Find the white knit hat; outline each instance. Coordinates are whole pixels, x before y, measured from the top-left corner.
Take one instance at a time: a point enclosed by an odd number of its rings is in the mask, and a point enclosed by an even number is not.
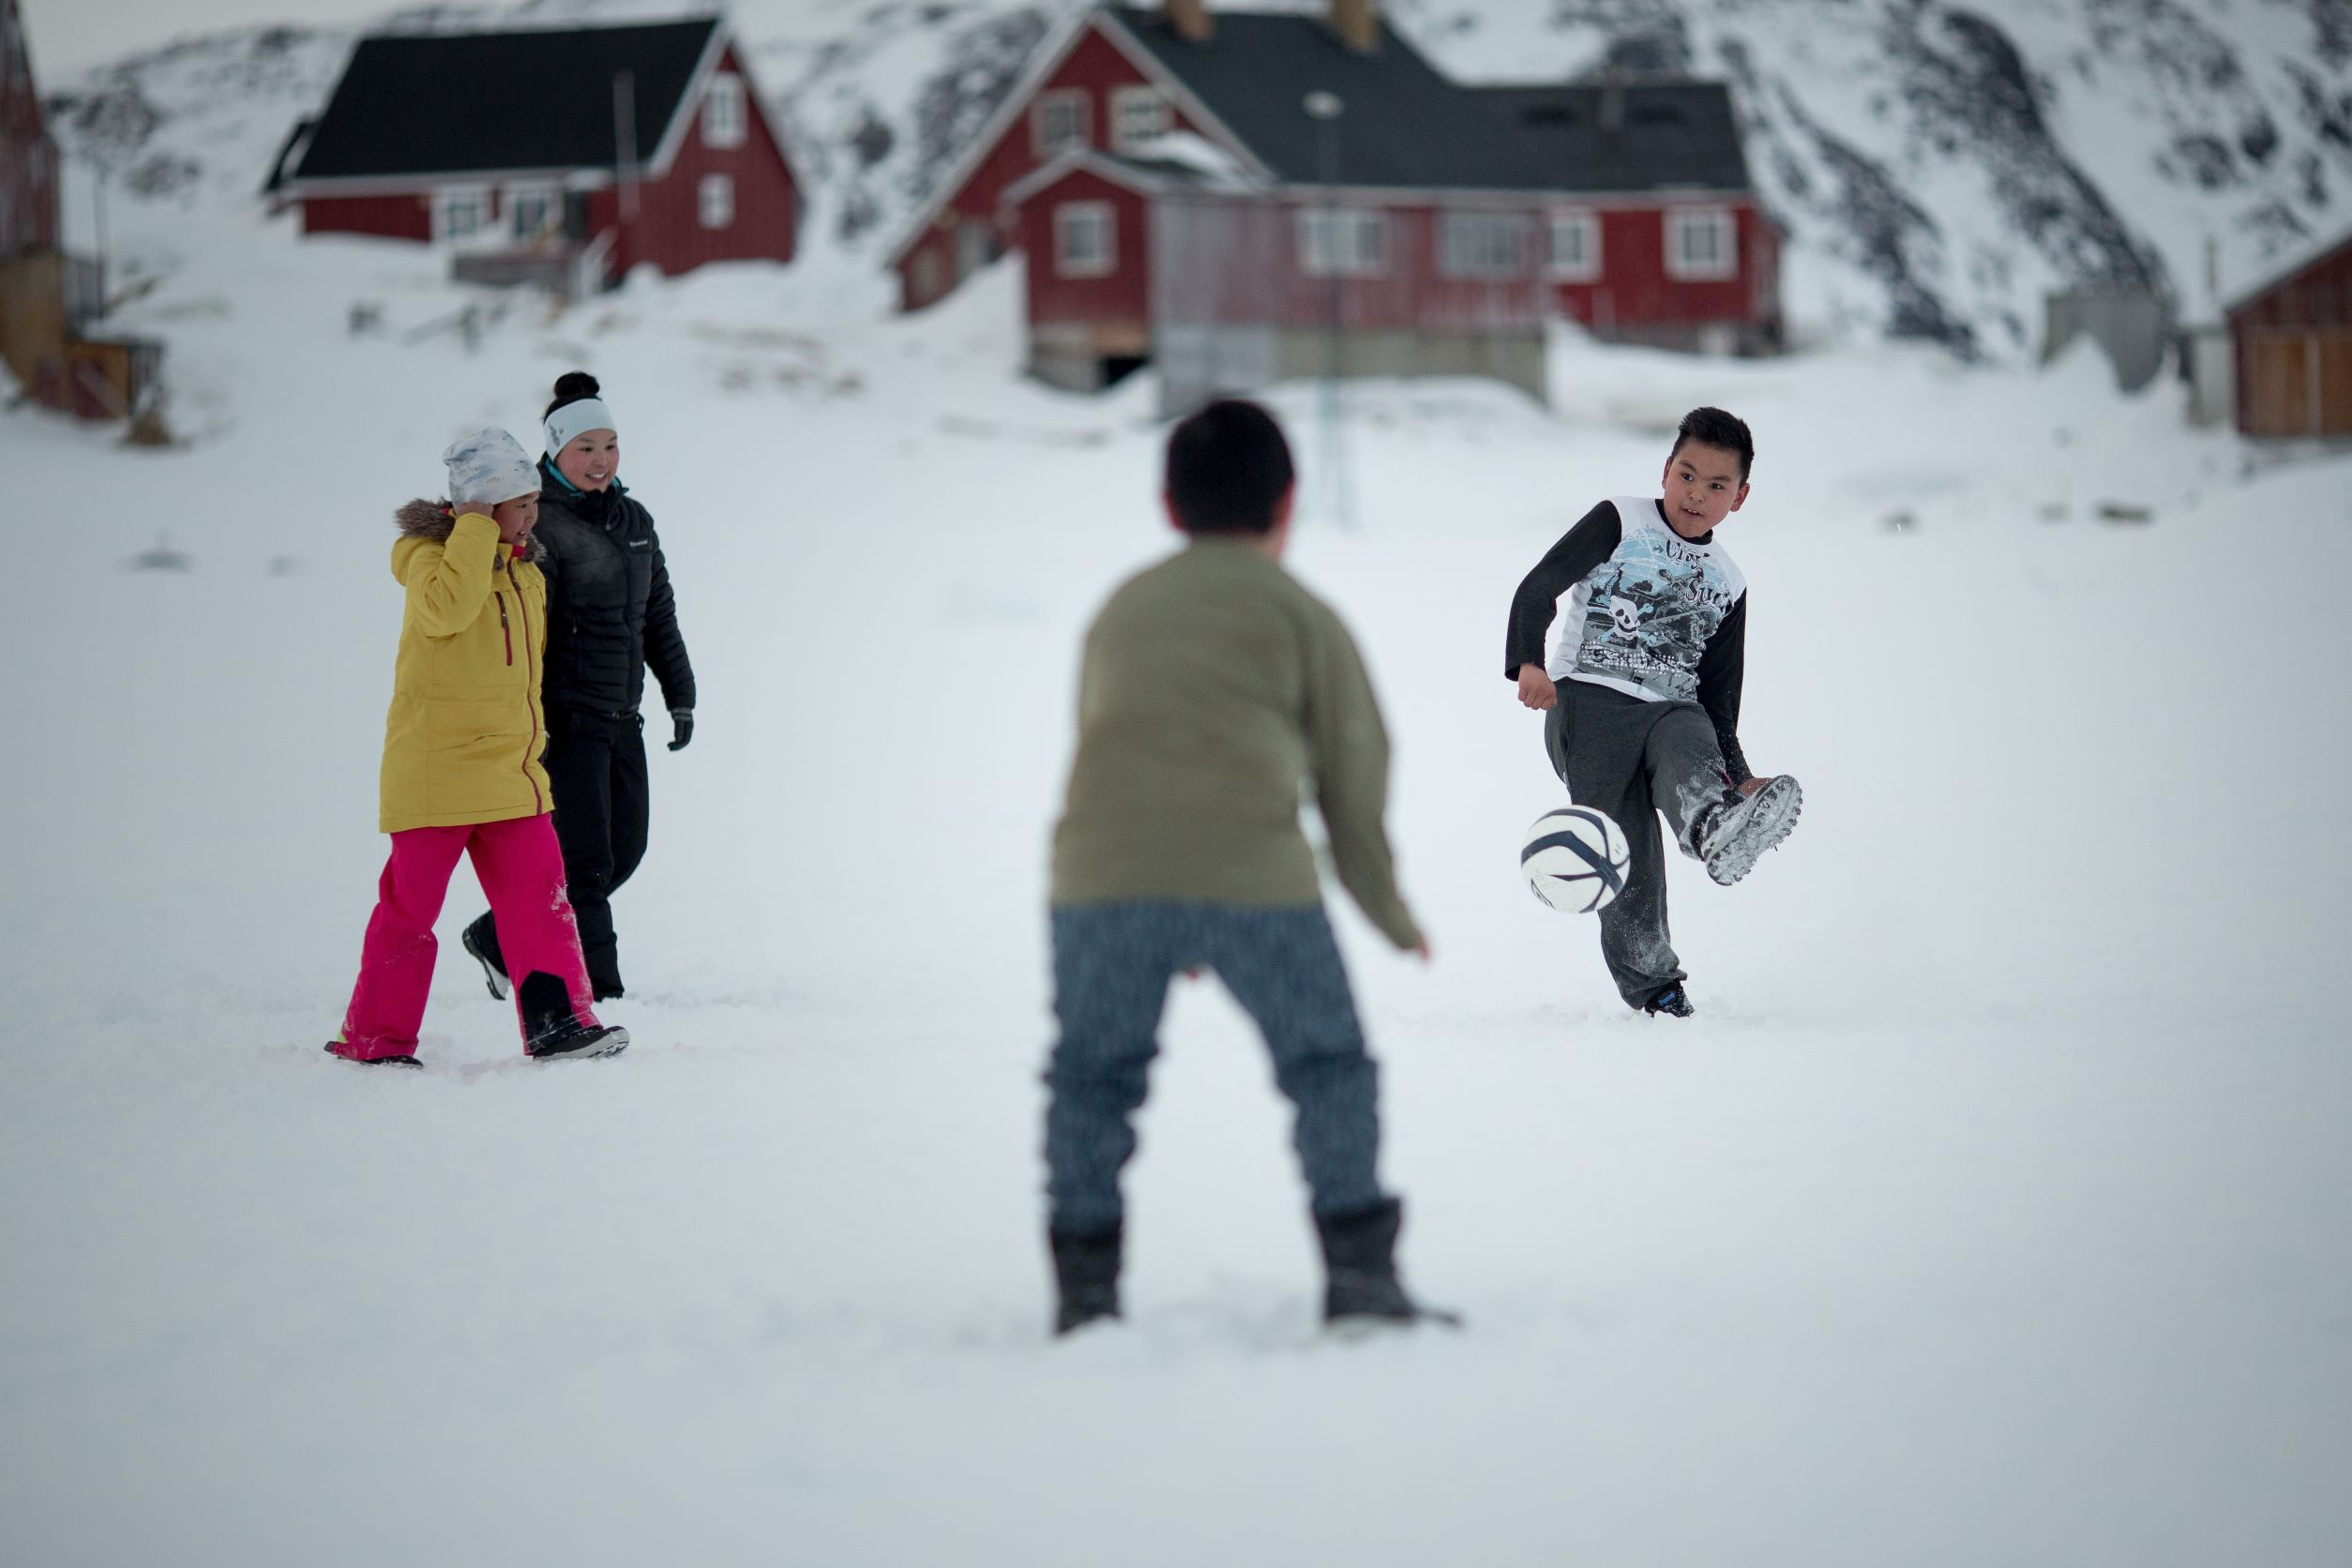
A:
[[[444,452],[443,460],[449,467],[448,496],[453,505],[478,503],[493,505],[539,491],[540,480],[536,466],[511,434],[500,428],[485,427],[459,438]]]

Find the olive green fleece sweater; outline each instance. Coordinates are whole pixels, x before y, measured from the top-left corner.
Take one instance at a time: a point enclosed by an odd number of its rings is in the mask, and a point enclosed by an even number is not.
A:
[[[1078,737],[1063,814],[1054,835],[1051,899],[1056,906],[1147,899],[1194,900],[1271,908],[1320,903],[1319,873],[1299,821],[1303,789],[1311,779],[1341,881],[1375,925],[1402,949],[1422,938],[1397,889],[1383,823],[1389,755],[1386,732],[1356,645],[1336,615],[1276,564],[1244,540],[1204,536],[1117,589],[1086,635],[1079,686]]]

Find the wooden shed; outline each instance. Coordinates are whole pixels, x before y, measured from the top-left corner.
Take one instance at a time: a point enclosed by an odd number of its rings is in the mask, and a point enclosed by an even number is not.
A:
[[[2225,312],[2236,363],[2238,430],[2248,437],[2274,439],[2352,437],[2352,234],[2241,297]]]
[[[60,218],[61,165],[56,144],[46,128],[17,0],[0,0],[0,357],[29,397],[42,404],[90,419],[126,419],[149,409],[160,386],[161,345],[145,339],[93,339],[86,330],[105,315],[104,277],[98,262],[66,251]]]

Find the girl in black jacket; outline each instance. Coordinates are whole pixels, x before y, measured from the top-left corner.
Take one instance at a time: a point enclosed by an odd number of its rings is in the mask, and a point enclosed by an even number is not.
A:
[[[549,733],[544,763],[552,784],[554,823],[596,1000],[624,996],[610,898],[640,865],[648,840],[648,783],[641,709],[646,669],[652,669],[672,724],[671,752],[686,746],[693,731],[694,682],[661,547],[648,510],[618,483],[618,429],[595,377],[575,370],[559,378],[547,414],[537,537],[545,548],[550,625],[543,693]],[[465,929],[462,944],[483,965],[492,996],[505,996],[505,971],[492,916],[487,912]]]

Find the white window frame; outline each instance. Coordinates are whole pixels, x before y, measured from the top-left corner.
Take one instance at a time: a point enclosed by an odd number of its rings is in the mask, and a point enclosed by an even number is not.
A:
[[[1033,107],[1031,117],[1033,151],[1042,158],[1053,158],[1068,151],[1086,148],[1092,144],[1092,95],[1086,89],[1054,89],[1039,94]],[[1049,136],[1048,122],[1051,111],[1069,111],[1072,123],[1071,135],[1057,141]]]
[[[542,184],[507,186],[503,192],[502,204],[506,233],[518,243],[527,244],[562,231],[565,219],[565,193],[560,186]],[[526,208],[533,204],[543,204],[544,219],[535,226],[525,229],[522,219]]]
[[[1727,207],[1670,206],[1664,215],[1665,269],[1668,278],[1681,281],[1721,281],[1738,278],[1740,266],[1736,219]],[[1689,242],[1695,234],[1711,231],[1712,256],[1694,255]]]
[[[437,243],[474,247],[500,237],[495,228],[494,206],[490,187],[480,185],[441,187],[433,191],[431,205],[433,237]],[[461,212],[466,219],[461,228],[456,219]]]
[[[741,76],[733,72],[717,72],[713,75],[706,88],[702,104],[701,131],[705,145],[722,149],[742,147],[749,137],[747,86]]]
[[[1318,279],[1378,277],[1386,271],[1389,248],[1387,214],[1376,208],[1334,208],[1316,206],[1297,210],[1295,227],[1297,264],[1303,276]]]
[[[1117,271],[1117,216],[1114,204],[1107,201],[1082,201],[1057,204],[1053,210],[1054,261],[1056,276],[1070,279],[1100,279]],[[1085,249],[1074,243],[1080,234],[1091,234],[1099,244]]]
[[[697,204],[698,219],[701,228],[712,231],[725,230],[732,227],[737,214],[734,181],[731,173],[715,173],[701,176],[697,185]]]
[[[1173,107],[1164,93],[1151,84],[1131,84],[1112,89],[1109,99],[1113,148],[1121,152],[1130,151],[1169,132],[1175,125]]]
[[[1554,280],[1565,282],[1589,282],[1598,280],[1604,274],[1602,215],[1590,208],[1555,210],[1548,214],[1545,234],[1546,271]],[[1562,244],[1564,236],[1575,235],[1573,244]]]
[[[1439,270],[1441,277],[1454,279],[1484,279],[1522,277],[1528,272],[1530,223],[1524,213],[1472,210],[1439,212]]]

